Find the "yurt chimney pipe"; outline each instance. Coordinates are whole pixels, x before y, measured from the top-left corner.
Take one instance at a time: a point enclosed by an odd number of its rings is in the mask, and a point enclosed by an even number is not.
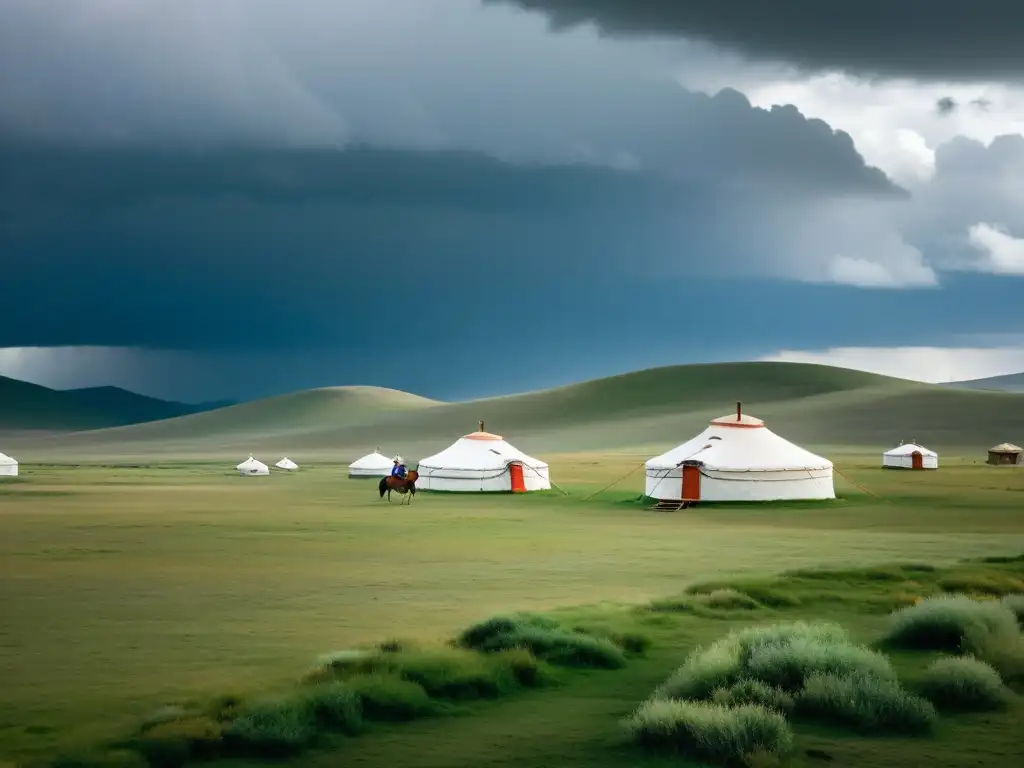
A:
[[[736,404],[737,409],[736,412],[736,419],[738,422],[742,420],[741,402],[738,401]]]
[[[485,421],[481,420],[478,423],[480,433],[484,431],[484,422]]]

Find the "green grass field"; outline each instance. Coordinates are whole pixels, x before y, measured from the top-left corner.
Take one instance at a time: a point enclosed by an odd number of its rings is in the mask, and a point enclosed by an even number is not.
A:
[[[650,454],[569,454],[549,457],[553,479],[570,494],[489,497],[422,494],[408,507],[378,501],[374,482],[348,480],[341,465],[311,464],[296,474],[241,479],[223,464],[169,462],[141,467],[23,465],[23,478],[0,485],[0,603],[0,753],[12,761],[42,760],[60,751],[77,752],[135,728],[141,718],[168,702],[287,689],[322,653],[397,636],[438,643],[472,622],[501,612],[560,610],[582,622],[626,623],[654,640],[650,651],[621,670],[570,673],[560,686],[471,705],[458,716],[373,728],[370,733],[303,755],[302,764],[457,766],[679,765],[678,759],[652,757],[620,743],[617,726],[698,643],[713,639],[736,623],[774,616],[709,617],[682,612],[642,621],[610,603],[636,604],[680,593],[688,584],[712,579],[764,577],[786,569],[915,561],[944,566],[960,559],[1024,553],[1024,470],[994,468],[944,455],[939,472],[913,473],[878,470],[877,457],[848,453],[837,463],[844,475],[877,495],[876,499],[837,477],[838,502],[819,504],[708,508],[657,514],[634,501],[644,482],[642,469],[603,495],[584,502],[586,496],[629,472]],[[826,749],[838,765],[937,764],[1010,765],[1023,754],[1014,734],[1021,708],[992,715],[969,715],[930,738],[863,739],[814,726],[798,729],[798,746]],[[865,590],[845,583],[830,588],[839,598],[793,608],[793,616],[836,619],[864,637],[880,629],[885,616],[858,603]]]

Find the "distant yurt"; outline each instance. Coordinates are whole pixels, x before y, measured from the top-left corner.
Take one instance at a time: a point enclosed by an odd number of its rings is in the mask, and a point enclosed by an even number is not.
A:
[[[835,498],[832,463],[780,437],[767,428],[762,420],[742,413],[741,403],[737,403],[737,412],[713,420],[699,435],[671,450],[646,462],[646,496],[660,501],[681,502],[743,502],[787,500],[822,500]]]
[[[240,474],[246,476],[262,476],[270,474],[267,465],[261,462],[251,455],[248,459],[235,467]]]
[[[484,431],[484,424],[481,420],[478,431],[463,436],[445,450],[421,460],[418,465],[417,489],[424,490],[467,492],[525,492],[551,489],[548,464],[522,452],[505,441],[502,436]]]
[[[275,465],[276,468],[289,471],[298,469],[298,465],[293,461],[287,457],[283,457],[282,459],[278,461]]]
[[[6,454],[0,453],[0,477],[17,477],[19,473],[19,465],[16,460]]]
[[[1017,465],[1023,463],[1024,449],[1016,445],[1009,443],[1003,443],[989,449],[988,454],[987,463],[991,465]]]
[[[905,444],[899,446],[883,453],[882,462],[883,468],[921,470],[938,468],[938,457],[937,453],[915,443]]]
[[[393,465],[393,459],[387,457],[381,454],[378,446],[374,452],[360,458],[349,465],[349,477],[380,477],[390,475]]]

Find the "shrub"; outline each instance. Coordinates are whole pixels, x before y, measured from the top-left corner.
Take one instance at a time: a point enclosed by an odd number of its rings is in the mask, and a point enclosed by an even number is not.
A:
[[[397,673],[401,678],[417,683],[432,697],[460,700],[495,697],[516,688],[518,683],[513,665],[468,650],[439,648],[437,649],[402,652],[387,655],[378,671],[389,671]]]
[[[525,627],[532,627],[540,629],[554,630],[561,629],[558,623],[546,617],[540,617],[529,614],[519,614],[511,616],[495,616],[472,625],[461,632],[456,639],[457,645],[468,648],[478,649],[488,640],[496,636],[514,633]]]
[[[549,666],[532,655],[528,650],[521,648],[513,648],[491,654],[492,663],[501,669],[508,668],[517,682],[524,687],[532,688],[541,687],[553,683],[555,679]]]
[[[369,675],[358,675],[348,679],[346,683],[359,698],[363,714],[367,719],[381,721],[407,721],[431,715],[437,711],[437,707],[422,686],[393,674],[373,674]]]
[[[738,646],[727,638],[708,647],[700,647],[689,656],[684,664],[678,669],[661,685],[651,695],[656,699],[686,699],[699,700],[709,698],[716,689],[728,687],[739,681],[743,672]]]
[[[755,753],[785,754],[792,748],[792,733],[784,717],[777,712],[755,705],[729,707],[706,703],[674,700],[646,701],[624,724],[628,737],[647,748],[671,750],[691,759],[726,764],[742,764],[748,755]]]
[[[132,743],[133,748],[154,768],[179,768],[191,760],[212,758],[219,754],[223,746],[221,725],[207,717],[199,716],[166,721],[148,725]]]
[[[301,690],[292,699],[294,706],[308,708],[312,717],[319,727],[325,730],[354,735],[361,731],[362,717],[360,697],[349,686],[338,683],[329,683]]]
[[[317,735],[315,720],[308,708],[295,706],[293,702],[281,700],[260,702],[242,714],[226,728],[224,733],[227,744],[237,751],[270,757],[279,757],[297,753],[313,742]]]
[[[880,679],[868,674],[815,674],[808,678],[803,689],[796,697],[796,711],[801,715],[832,724],[849,726],[864,732],[888,732],[914,734],[926,732],[933,728],[939,717],[931,703],[902,689],[895,680]]]
[[[800,690],[809,676],[817,673],[840,675],[860,673],[887,680],[896,680],[896,675],[886,657],[869,649],[847,643],[823,642],[818,638],[797,636],[784,643],[762,645],[752,649],[745,670],[753,677],[791,692]]]
[[[644,634],[632,632],[625,632],[621,633],[612,633],[609,637],[610,640],[628,654],[639,656],[644,655],[650,648],[652,644],[651,638]]]
[[[1007,692],[997,671],[989,664],[969,656],[940,658],[927,667],[922,683],[922,692],[938,708],[953,711],[981,711],[1001,708],[1007,701]]]
[[[1000,602],[1003,606],[1007,608],[1015,614],[1018,620],[1018,624],[1024,627],[1024,593],[1014,593],[1003,596]]]
[[[988,663],[997,670],[1005,683],[1012,684],[1024,683],[1024,637],[1018,632],[989,632],[973,627],[968,633],[963,644],[964,651]]]
[[[804,621],[752,627],[733,632],[710,646],[698,648],[674,674],[654,692],[655,698],[708,699],[716,688],[729,687],[745,678],[760,679],[750,666],[753,660],[759,670],[772,675],[772,679],[762,681],[778,685],[789,679],[776,671],[769,662],[773,659],[786,660],[797,666],[785,668],[799,670],[802,676],[814,671],[828,671],[832,666],[814,667],[815,664],[831,663],[839,652],[831,653],[814,649],[842,646],[851,647],[845,631],[841,626],[831,623],[808,624]],[[882,668],[876,661],[865,654],[847,651],[844,657],[863,659],[874,668]],[[790,649],[771,655],[770,649]]]
[[[1024,590],[1024,582],[1007,574],[988,572],[990,573],[965,574],[947,577],[939,580],[938,584],[940,588],[949,593],[959,593],[1000,596]]]
[[[758,705],[786,714],[792,712],[794,705],[794,697],[782,689],[754,679],[745,679],[729,687],[719,688],[712,692],[711,701],[716,704],[724,706],[731,706],[751,704]]]
[[[709,582],[694,584],[685,589],[686,594],[693,596],[704,596],[719,593],[738,593],[752,599],[762,606],[774,608],[784,608],[797,606],[801,604],[800,598],[779,589],[785,585],[778,579],[764,582]]]
[[[893,646],[911,649],[944,650],[954,652],[960,649],[970,632],[987,634],[1018,633],[1017,617],[1006,606],[996,602],[976,601],[965,595],[940,595],[925,599],[915,605],[903,608],[893,613],[883,642]]]
[[[622,649],[608,639],[585,634],[570,632],[548,623],[543,623],[534,617],[495,617],[467,628],[456,639],[457,645],[486,653],[524,647],[537,657],[552,664],[567,666],[615,669],[625,666],[626,660]]]

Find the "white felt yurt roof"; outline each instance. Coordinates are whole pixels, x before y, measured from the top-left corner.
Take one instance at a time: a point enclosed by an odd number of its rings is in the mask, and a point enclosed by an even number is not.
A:
[[[647,469],[672,469],[689,460],[700,461],[708,470],[729,471],[781,471],[820,470],[832,468],[831,462],[779,436],[766,427],[761,419],[737,413],[713,419],[707,428],[695,437],[668,451],[647,461]]]

